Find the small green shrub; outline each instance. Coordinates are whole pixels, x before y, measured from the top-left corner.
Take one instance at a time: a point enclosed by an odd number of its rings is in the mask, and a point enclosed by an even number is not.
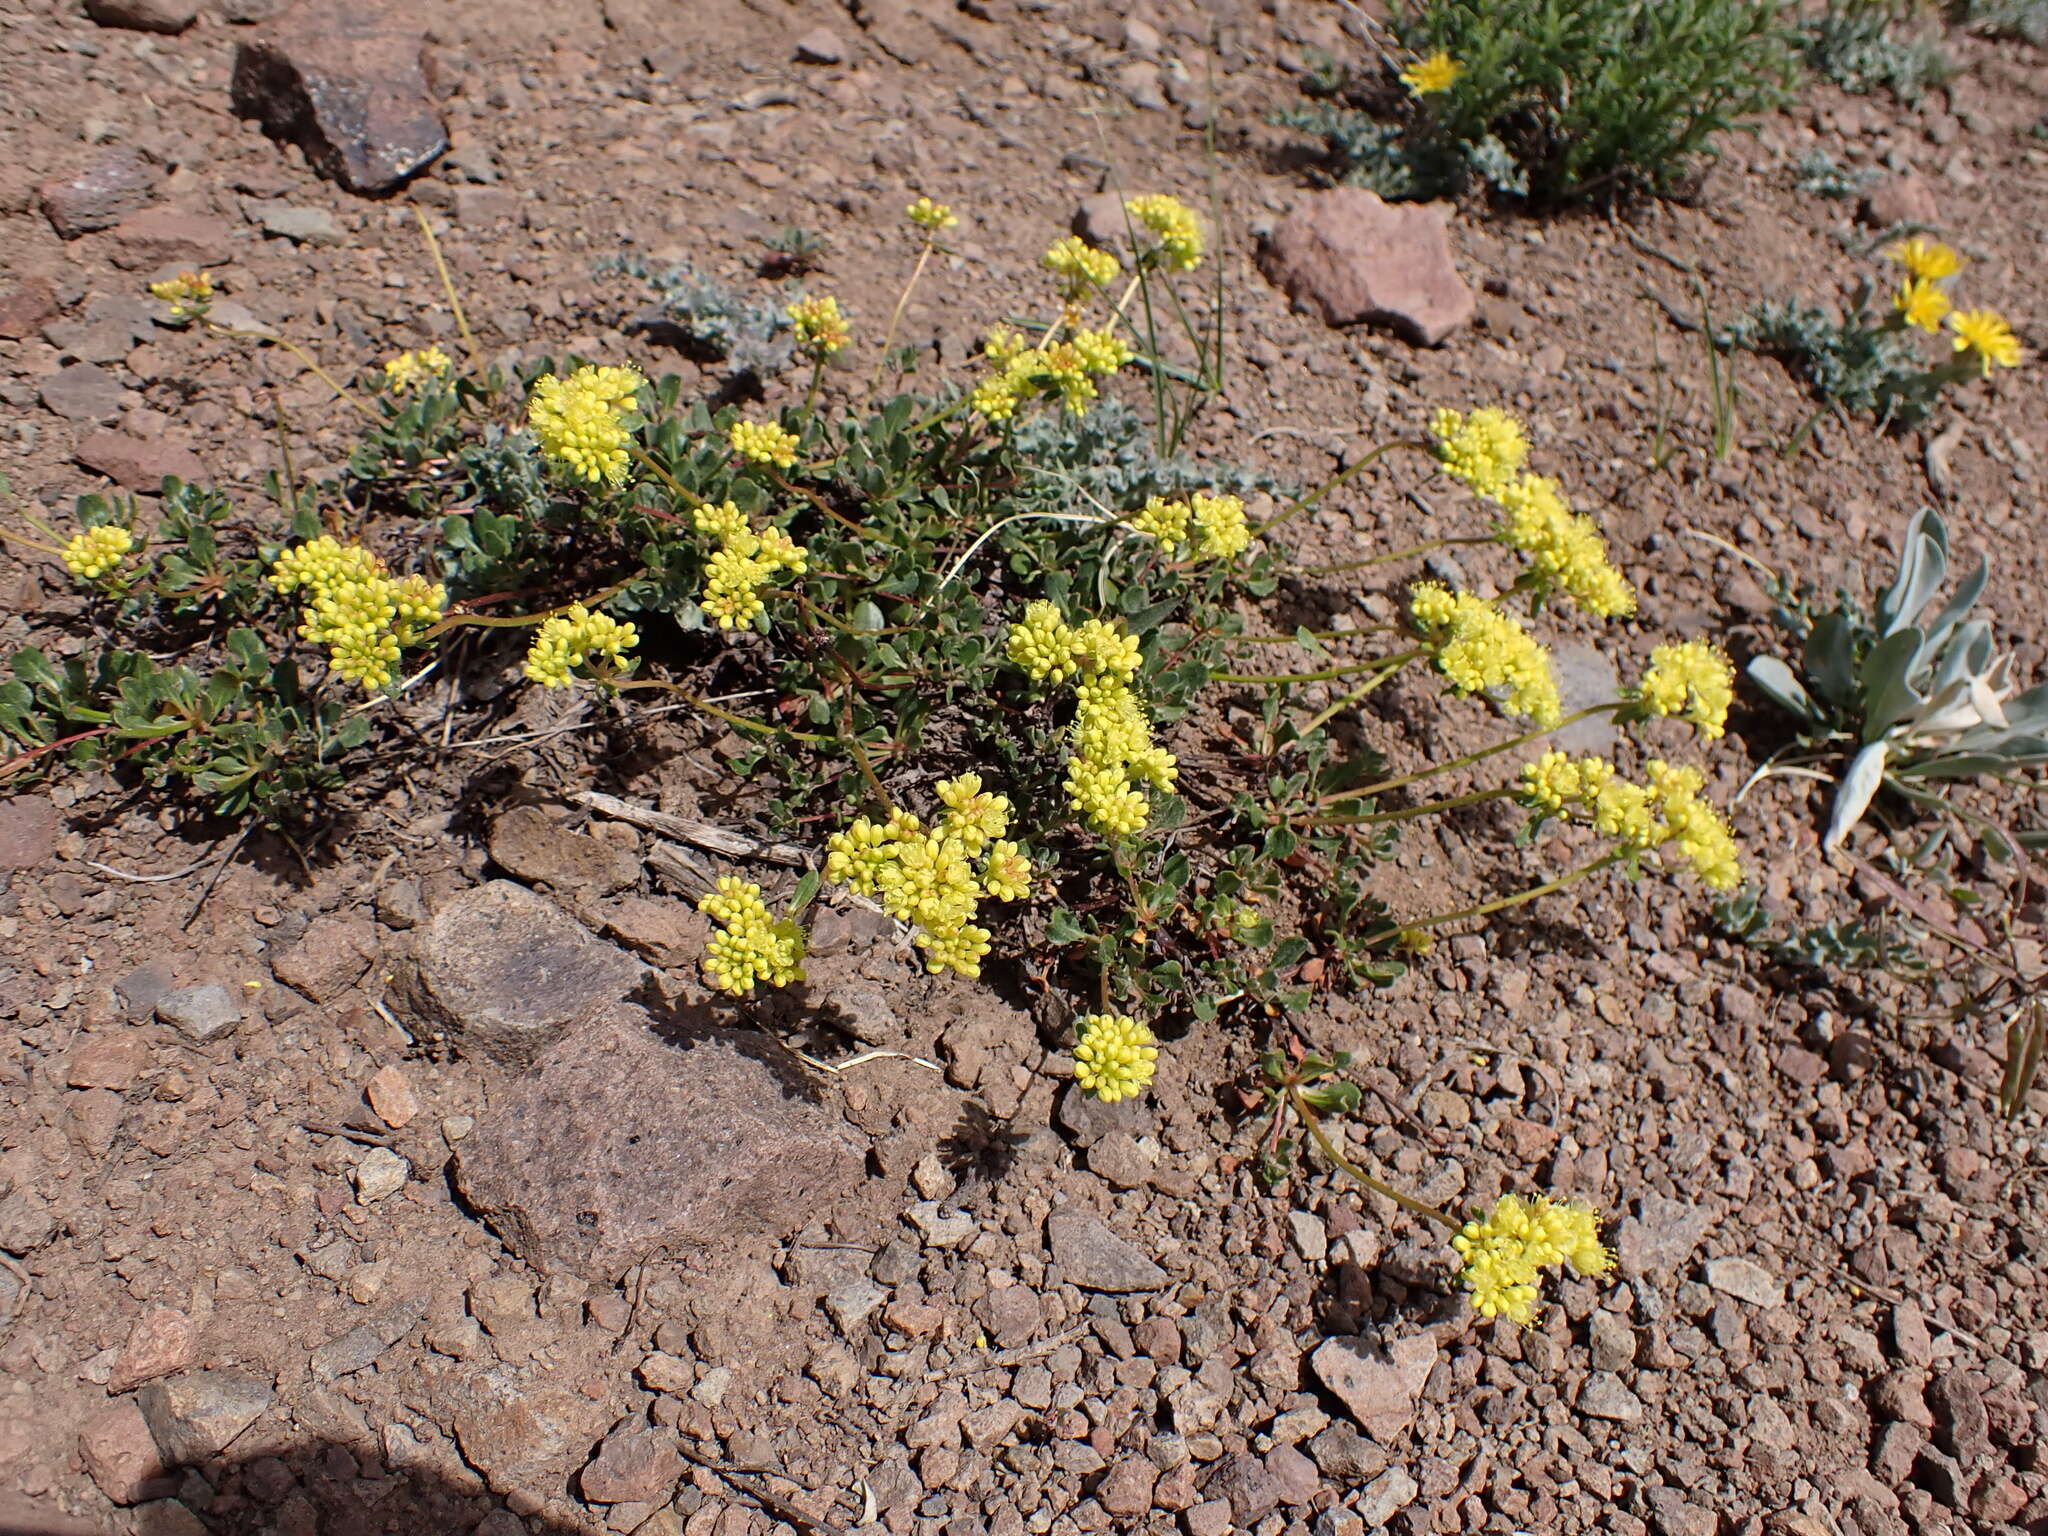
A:
[[[1772,0],[1425,0],[1398,9],[1393,25],[1402,46],[1417,58],[1401,75],[1410,99],[1400,114],[1388,113],[1386,82],[1320,81],[1334,100],[1279,115],[1281,123],[1324,138],[1340,175],[1394,198],[1454,194],[1475,182],[1541,203],[1668,193],[1685,185],[1720,134],[1780,105],[1797,77],[1794,38]]]
[[[1929,88],[1943,83],[1954,72],[1937,32],[1910,31],[1922,9],[1916,0],[1830,0],[1822,14],[1805,23],[1804,54],[1811,69],[1844,88],[1861,94],[1883,89],[1909,105],[1917,103]]]

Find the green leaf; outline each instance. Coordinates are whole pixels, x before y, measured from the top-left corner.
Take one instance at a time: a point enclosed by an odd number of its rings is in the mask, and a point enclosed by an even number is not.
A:
[[[1083,941],[1089,936],[1073,913],[1064,907],[1054,909],[1048,918],[1046,936],[1049,943],[1063,946]]]
[[[792,918],[801,914],[812,902],[820,889],[820,876],[817,870],[807,869],[798,881],[789,903],[788,914]]]

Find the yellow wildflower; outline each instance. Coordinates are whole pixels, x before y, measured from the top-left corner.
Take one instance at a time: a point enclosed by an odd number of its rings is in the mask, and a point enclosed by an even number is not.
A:
[[[1590,612],[1602,617],[1622,617],[1635,611],[1636,601],[1632,586],[1610,562],[1606,544],[1594,519],[1569,508],[1555,479],[1524,471],[1497,490],[1497,500],[1507,516],[1499,535],[1503,542],[1529,555],[1534,570],[1545,583],[1571,595]]]
[[[1529,451],[1524,427],[1514,416],[1495,407],[1482,407],[1466,415],[1447,408],[1438,410],[1431,420],[1432,449],[1444,472],[1482,496],[1496,496],[1523,469]]]
[[[910,222],[927,232],[928,236],[934,236],[957,225],[958,219],[949,205],[933,202],[929,197],[921,195],[906,210],[906,216]]]
[[[570,686],[574,670],[602,657],[608,672],[628,667],[625,652],[638,643],[637,628],[630,622],[622,623],[578,603],[542,622],[530,646],[524,669],[527,678],[549,688]]]
[[[1915,236],[1886,248],[1885,256],[1904,267],[1912,278],[1934,282],[1954,275],[1962,265],[1960,256],[1945,243],[1920,236]]]
[[[1199,222],[1194,212],[1178,199],[1163,194],[1149,194],[1126,199],[1125,209],[1138,224],[1157,237],[1156,258],[1161,264],[1175,271],[1189,271],[1198,266],[1203,255],[1204,241]]]
[[[1517,799],[1531,808],[1555,814],[1564,812],[1568,807],[1586,805],[1614,778],[1615,770],[1605,759],[1589,756],[1574,759],[1567,752],[1552,749],[1522,770]]]
[[[705,586],[699,598],[700,607],[724,630],[748,627],[766,608],[759,591],[780,570],[801,576],[808,569],[808,552],[783,530],[771,525],[757,532],[735,502],[729,500],[719,505],[701,504],[692,515],[696,527],[713,538],[719,546],[705,562]]]
[[[1006,364],[1030,349],[1029,339],[1018,329],[999,323],[990,329],[984,339],[982,350],[984,356],[999,365]]]
[[[1012,808],[1007,796],[985,791],[980,774],[970,772],[935,784],[934,793],[947,810],[938,828],[942,838],[957,839],[968,856],[976,856],[1003,836],[1008,827]]]
[[[1092,330],[1083,328],[1074,330],[1070,343],[1076,358],[1087,373],[1098,378],[1116,373],[1131,362],[1137,354],[1114,331],[1107,329]]]
[[[446,609],[446,588],[416,575],[394,581],[376,555],[359,545],[344,546],[329,535],[281,551],[268,577],[275,590],[287,594],[303,589],[299,637],[329,647],[329,667],[337,675],[373,692],[391,684],[402,648],[414,645]]]
[[[1076,653],[1091,672],[1111,676],[1127,684],[1137,674],[1141,660],[1141,648],[1138,639],[1123,632],[1119,622],[1105,622],[1097,617],[1085,621],[1073,631]]]
[[[1645,765],[1653,796],[1665,826],[1665,842],[1681,854],[1704,885],[1716,890],[1732,890],[1741,884],[1742,872],[1738,847],[1731,829],[1717,810],[1699,796],[1705,781],[1696,769],[1672,767],[1654,759]]]
[[[149,284],[149,290],[152,295],[169,306],[169,320],[181,324],[204,316],[210,307],[214,292],[211,276],[203,270],[193,271],[180,271],[174,277]]]
[[[1400,72],[1399,78],[1416,98],[1449,90],[1464,68],[1444,50],[1438,50],[1427,57],[1416,61]]]
[[[1006,652],[1011,661],[1025,671],[1032,681],[1059,684],[1076,673],[1080,666],[1075,632],[1066,624],[1055,603],[1041,599],[1027,604],[1024,618],[1011,626],[1006,641]]]
[[[1143,508],[1127,519],[1132,527],[1155,540],[1169,556],[1186,542],[1192,513],[1188,503],[1180,500],[1170,501],[1154,495]]]
[[[452,370],[453,362],[437,345],[421,349],[404,351],[387,361],[384,367],[386,385],[393,393],[408,393],[437,381]]]
[[[916,816],[897,808],[883,824],[862,816],[828,839],[825,877],[848,884],[861,895],[876,896],[890,916],[913,926],[912,941],[923,950],[927,970],[934,974],[949,970],[973,979],[990,947],[990,933],[973,921],[984,895],[1001,900],[1020,900],[1029,892],[1030,862],[1016,843],[1000,840],[1011,811],[1006,797],[984,791],[979,775],[965,774],[935,786],[947,809],[936,828],[927,829]],[[978,877],[971,861],[986,848],[988,856]]]
[[[850,324],[841,312],[836,297],[824,296],[796,301],[785,312],[792,323],[797,347],[808,355],[821,360],[832,356],[843,350],[850,340]]]
[[[1640,853],[1656,846],[1667,834],[1667,830],[1659,821],[1651,793],[1641,786],[1618,778],[1603,785],[1593,797],[1591,807],[1592,824],[1601,834],[1616,840],[1626,853]]]
[[[561,463],[572,475],[592,483],[623,484],[627,468],[630,435],[623,420],[644,380],[635,368],[584,366],[565,379],[549,373],[536,381],[528,401],[528,423],[544,455]]]
[[[1214,496],[1198,493],[1192,499],[1193,516],[1200,531],[1203,554],[1216,559],[1230,559],[1248,549],[1252,537],[1241,499],[1233,495]]]
[[[1054,243],[1042,256],[1041,263],[1061,280],[1061,293],[1071,303],[1076,303],[1114,279],[1121,266],[1113,253],[1090,246],[1078,236],[1069,235]]]
[[[1573,1203],[1559,1204],[1541,1195],[1529,1201],[1511,1194],[1502,1196],[1485,1214],[1469,1220],[1451,1241],[1465,1262],[1458,1278],[1471,1296],[1475,1309],[1488,1318],[1502,1316],[1527,1327],[1537,1315],[1542,1270],[1561,1265],[1590,1278],[1613,1268],[1613,1256],[1598,1239],[1599,1217],[1591,1208]]]
[[[1946,318],[1954,333],[1954,350],[1958,353],[1974,353],[1981,364],[1982,376],[1989,377],[1994,364],[2009,368],[2018,366],[2021,359],[2021,346],[2006,320],[1992,309],[1953,312]]]
[[[794,465],[799,438],[774,422],[735,421],[729,430],[729,440],[733,450],[748,460],[787,469]]]
[[[1139,1095],[1155,1079],[1158,1051],[1156,1038],[1148,1027],[1125,1014],[1090,1014],[1076,1021],[1075,1078],[1086,1094],[1110,1104]]]
[[[1453,594],[1435,583],[1420,583],[1411,594],[1411,614],[1438,669],[1459,692],[1494,695],[1513,713],[1525,715],[1541,728],[1557,724],[1563,715],[1547,651],[1498,605],[1464,593]]]
[[[1893,307],[1904,323],[1934,333],[1940,330],[1942,320],[1951,312],[1952,304],[1947,294],[1928,278],[1911,278],[1894,293]]]
[[[62,553],[63,562],[73,576],[82,581],[96,581],[116,568],[122,560],[135,546],[135,540],[128,529],[113,524],[103,524],[80,532],[67,542]]]
[[[987,894],[1000,901],[1014,902],[1026,899],[1030,893],[1033,870],[1032,863],[1016,842],[998,841],[991,846],[982,875],[982,885]]]
[[[702,964],[707,978],[718,991],[737,997],[750,996],[759,982],[778,987],[804,979],[802,964],[805,948],[805,934],[792,918],[775,919],[763,900],[761,886],[732,877],[721,877],[713,891],[700,898],[697,908],[721,926],[709,940]]]
[[[1651,714],[1667,717],[1681,712],[1708,740],[1723,737],[1728,710],[1733,701],[1734,673],[1731,661],[1718,648],[1702,640],[1660,645],[1653,649],[1651,663],[1638,687],[1637,696]]]

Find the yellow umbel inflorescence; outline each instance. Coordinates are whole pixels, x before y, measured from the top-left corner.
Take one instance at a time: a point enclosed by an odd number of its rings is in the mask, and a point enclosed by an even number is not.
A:
[[[1076,330],[1068,341],[1045,347],[1027,346],[1020,333],[1000,326],[989,334],[983,353],[995,367],[977,386],[971,397],[972,409],[989,421],[1009,420],[1024,400],[1041,396],[1059,398],[1070,413],[1079,413],[1099,394],[1095,380],[1112,374],[1128,364],[1136,354],[1110,330]]]
[[[404,351],[386,362],[383,370],[387,388],[396,393],[408,393],[437,382],[453,370],[452,360],[436,345],[421,349]]]
[[[1121,267],[1114,253],[1091,246],[1078,236],[1069,235],[1055,242],[1041,257],[1041,264],[1059,279],[1062,296],[1071,304],[1077,304],[1113,280]]]
[[[527,678],[549,688],[572,685],[576,669],[601,659],[605,677],[631,668],[625,653],[638,643],[637,628],[630,622],[621,623],[578,602],[562,613],[551,615],[541,624],[530,647],[524,669]]]
[[[1482,496],[1496,496],[1522,471],[1528,456],[1528,441],[1522,424],[1509,413],[1494,407],[1481,407],[1466,415],[1447,408],[1436,410],[1430,424],[1433,452],[1444,472]]]
[[[1633,856],[1662,846],[1674,849],[1700,880],[1714,890],[1732,890],[1741,883],[1742,871],[1737,843],[1724,817],[1700,796],[1705,782],[1697,770],[1652,760],[1646,764],[1647,786],[1620,778],[1610,761],[1594,756],[1575,758],[1553,749],[1523,768],[1514,798],[1539,814],[1582,820]]]
[[[1908,278],[1894,294],[1893,307],[1903,324],[1936,333],[1940,330],[1942,321],[1952,310],[1952,303],[1947,294],[1929,278]]]
[[[1550,814],[1561,814],[1569,809],[1589,807],[1594,799],[1615,777],[1614,766],[1604,759],[1594,756],[1574,758],[1562,750],[1550,750],[1522,770],[1517,798],[1530,807]]]
[[[1451,57],[1447,51],[1439,50],[1401,70],[1399,77],[1413,96],[1418,97],[1448,91],[1463,71],[1463,66]]]
[[[2018,367],[2022,355],[2020,343],[2005,318],[1989,308],[1950,313],[1946,321],[1954,333],[1953,346],[1956,353],[1973,355],[1980,364],[1982,376],[1989,378],[1994,364],[2009,368]]]
[[[204,317],[210,308],[214,293],[211,277],[205,270],[189,271],[147,285],[151,294],[169,306],[169,318],[172,322],[183,323]]]
[[[1729,658],[1714,645],[1700,640],[1659,645],[1652,650],[1651,663],[1638,686],[1637,695],[1643,707],[1656,716],[1684,715],[1707,739],[1717,739],[1725,735],[1725,723],[1734,695],[1734,670]]]
[[[1127,516],[1129,526],[1155,540],[1169,556],[1177,555],[1192,537],[1202,556],[1215,559],[1229,559],[1249,548],[1251,536],[1242,501],[1234,496],[1196,493],[1190,501],[1151,497],[1142,509]]]
[[[920,195],[906,210],[906,216],[912,224],[926,231],[928,235],[934,236],[957,225],[959,220],[949,205],[934,202],[927,196]]]
[[[850,324],[840,310],[836,297],[822,296],[797,301],[788,306],[786,313],[791,322],[798,348],[808,356],[821,360],[834,356],[850,342]]]
[[[104,524],[80,532],[67,541],[61,554],[67,570],[78,580],[93,582],[112,572],[135,547],[134,537],[126,527]]]
[[[584,366],[564,378],[548,373],[535,382],[528,403],[528,424],[545,456],[562,465],[571,475],[591,483],[619,486],[626,477],[630,436],[625,420],[645,379],[635,368]]]
[[[927,969],[934,974],[949,971],[978,978],[981,960],[989,951],[990,933],[976,922],[980,900],[1019,901],[1031,894],[1032,862],[1019,844],[1004,839],[1012,809],[1007,797],[984,790],[980,775],[970,773],[937,783],[933,790],[945,808],[935,825],[928,827],[912,814],[897,808],[881,823],[864,816],[828,839],[827,878],[847,884],[860,895],[876,897],[890,915],[912,926],[912,942],[923,950]]]
[[[1143,508],[1129,516],[1128,521],[1131,527],[1156,541],[1168,555],[1174,555],[1187,541],[1193,512],[1187,502],[1152,496]]]
[[[1155,1076],[1158,1051],[1156,1039],[1149,1027],[1125,1014],[1093,1014],[1083,1016],[1076,1022],[1075,1078],[1085,1093],[1103,1102],[1113,1103],[1136,1096],[1151,1084]]]
[[[741,420],[731,424],[728,435],[731,448],[746,460],[786,469],[793,466],[799,441],[797,436],[773,422],[750,422]]]
[[[1676,849],[1703,883],[1714,890],[1732,890],[1741,884],[1742,872],[1737,844],[1725,818],[1699,795],[1705,784],[1698,770],[1687,767],[1674,767],[1653,759],[1645,765],[1652,797],[1661,818],[1665,844]]]
[[[755,530],[737,504],[729,500],[720,505],[702,504],[693,515],[696,527],[713,538],[719,546],[705,564],[705,585],[699,603],[723,630],[750,626],[766,608],[760,592],[779,571],[801,577],[808,569],[808,552],[775,525]]]
[[[358,545],[343,545],[329,535],[284,550],[274,562],[269,579],[274,589],[286,595],[303,588],[300,638],[329,647],[329,664],[335,674],[373,693],[390,685],[403,648],[420,644],[426,629],[443,617],[447,601],[445,587],[417,575],[391,579],[378,556]]]
[[[1933,282],[1953,276],[1959,271],[1962,261],[1958,254],[1945,243],[1920,236],[1915,236],[1887,247],[1885,257],[1903,266],[1911,278]]]
[[[1204,251],[1204,240],[1199,221],[1194,212],[1178,199],[1164,194],[1149,194],[1127,199],[1124,206],[1131,219],[1156,238],[1156,244],[1142,255],[1174,271],[1189,272],[1199,265]]]
[[[1545,1268],[1566,1266],[1579,1275],[1596,1278],[1612,1269],[1615,1258],[1599,1239],[1599,1215],[1587,1205],[1554,1202],[1542,1195],[1528,1200],[1512,1194],[1502,1196],[1484,1215],[1468,1220],[1451,1242],[1464,1261],[1458,1280],[1471,1296],[1474,1309],[1489,1318],[1504,1317],[1525,1327],[1533,1323],[1538,1311],[1540,1282]]]
[[[1417,584],[1411,594],[1411,617],[1437,668],[1459,692],[1485,694],[1545,729],[1558,723],[1563,714],[1547,650],[1497,604],[1428,582]]]
[[[721,927],[708,941],[701,967],[714,989],[734,997],[750,996],[758,984],[780,987],[804,979],[805,934],[793,918],[775,919],[762,898],[761,886],[732,877],[721,877],[713,890],[699,900],[697,908]]]
[[[1528,555],[1534,571],[1544,584],[1568,593],[1590,612],[1602,617],[1621,617],[1635,612],[1636,596],[1628,580],[1611,564],[1605,542],[1593,518],[1571,509],[1557,480],[1525,471],[1511,480],[1493,498],[1506,514],[1498,535],[1503,543]]]

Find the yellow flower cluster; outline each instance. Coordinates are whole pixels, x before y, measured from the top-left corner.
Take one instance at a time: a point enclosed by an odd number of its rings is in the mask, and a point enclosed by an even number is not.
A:
[[[395,393],[407,393],[438,381],[452,370],[453,362],[437,345],[422,349],[405,351],[385,362],[384,373],[387,387]]]
[[[1149,819],[1150,803],[1137,784],[1170,792],[1178,775],[1175,755],[1153,742],[1149,716],[1131,685],[1141,662],[1139,641],[1098,618],[1070,627],[1051,601],[1037,600],[1027,606],[1024,618],[1011,627],[1007,641],[1008,657],[1036,682],[1062,683],[1075,678],[1076,710],[1065,787],[1077,812],[1095,830],[1109,836],[1127,836],[1141,829]]]
[[[1113,280],[1121,267],[1114,253],[1091,246],[1078,236],[1069,235],[1055,242],[1042,256],[1040,263],[1060,280],[1062,296],[1071,304],[1076,304]]]
[[[1419,97],[1448,90],[1463,71],[1463,66],[1442,49],[1420,60],[1400,71],[1399,77],[1413,96]]]
[[[1079,414],[1098,394],[1095,379],[1113,374],[1133,360],[1134,351],[1110,330],[1076,330],[1069,340],[1046,347],[1028,346],[1019,332],[998,326],[985,341],[984,354],[995,366],[994,371],[979,383],[971,396],[972,409],[989,421],[1011,419],[1022,400],[1042,395],[1060,398],[1068,411]]]
[[[609,672],[630,667],[624,654],[638,642],[636,625],[615,621],[607,614],[592,611],[578,602],[561,613],[552,615],[541,624],[530,646],[524,669],[526,677],[549,688],[572,685],[575,670],[595,658],[603,658]]]
[[[949,970],[974,979],[989,948],[990,933],[974,921],[982,898],[1019,902],[1030,894],[1032,863],[1019,844],[1005,839],[1012,808],[1006,796],[985,791],[980,775],[970,772],[934,785],[945,811],[930,829],[911,813],[896,808],[883,823],[863,816],[829,839],[825,876],[849,885],[859,894],[877,897],[890,915],[913,926],[912,942],[924,950],[927,968],[933,975]]]
[[[1130,217],[1155,237],[1157,242],[1145,255],[1173,271],[1190,271],[1200,264],[1204,250],[1204,240],[1199,221],[1193,211],[1176,198],[1161,194],[1148,194],[1126,199],[1125,208]]]
[[[152,295],[169,306],[169,319],[177,323],[204,317],[210,307],[214,292],[210,274],[200,271],[181,271],[173,277],[149,284],[149,290]]]
[[[948,205],[934,202],[929,197],[921,195],[906,210],[906,216],[911,223],[933,235],[955,227],[959,220]]]
[[[1502,542],[1528,555],[1533,569],[1544,584],[1568,593],[1590,612],[1601,617],[1627,616],[1635,611],[1636,597],[1631,585],[1610,562],[1606,544],[1593,517],[1572,510],[1555,479],[1524,471],[1492,497],[1506,514],[1499,536]]]
[[[635,368],[584,366],[565,379],[549,373],[536,381],[528,402],[528,423],[544,455],[562,464],[569,473],[590,483],[622,484],[626,474],[630,434],[624,420],[645,380]]]
[[[1741,884],[1742,870],[1734,835],[1718,811],[1700,797],[1705,782],[1697,770],[1653,760],[1646,764],[1647,786],[1621,779],[1611,762],[1593,756],[1575,758],[1554,749],[1524,767],[1515,798],[1543,815],[1577,815],[1633,855],[1669,844],[1711,889],[1730,890]]]
[[[1131,527],[1155,540],[1170,557],[1190,542],[1191,524],[1202,556],[1217,559],[1231,558],[1249,548],[1251,536],[1241,499],[1231,495],[1213,496],[1196,492],[1191,502],[1152,497],[1145,506],[1128,518]]]
[[[707,502],[696,509],[693,519],[698,530],[712,536],[720,546],[705,565],[705,586],[699,603],[723,630],[750,626],[765,609],[759,590],[780,570],[799,577],[807,571],[808,552],[779,527],[771,526],[755,531],[741,508],[729,500],[715,507]]]
[[[329,535],[284,550],[273,564],[269,579],[274,589],[286,595],[303,588],[300,638],[328,646],[333,673],[372,692],[389,686],[403,648],[418,644],[426,628],[439,620],[446,608],[446,588],[415,574],[393,580],[377,555],[358,545],[343,545]]]
[[[1650,664],[1637,690],[1639,701],[1652,715],[1669,716],[1681,713],[1709,740],[1724,736],[1727,714],[1733,700],[1734,670],[1729,658],[1714,645],[1701,641],[1655,646]]]
[[[1484,497],[1496,496],[1521,472],[1528,456],[1528,442],[1522,425],[1512,414],[1494,407],[1481,407],[1466,415],[1447,408],[1436,410],[1431,421],[1432,450],[1444,472]]]
[[[63,562],[73,576],[82,581],[95,581],[114,569],[136,545],[129,529],[106,523],[83,531],[67,541],[62,552]]]
[[[1557,1203],[1542,1195],[1531,1199],[1504,1194],[1484,1216],[1469,1220],[1451,1241],[1465,1262],[1458,1279],[1471,1296],[1474,1308],[1487,1318],[1503,1316],[1526,1328],[1536,1319],[1542,1270],[1552,1266],[1568,1266],[1579,1275],[1596,1278],[1614,1266],[1614,1256],[1599,1240],[1599,1215],[1589,1207],[1573,1203]]]
[[[837,299],[830,295],[796,301],[787,308],[786,313],[792,324],[798,348],[808,355],[821,360],[832,356],[843,350],[850,340],[850,324],[840,310]]]
[[[1411,593],[1410,614],[1440,673],[1460,692],[1488,694],[1513,713],[1526,716],[1545,729],[1560,722],[1562,710],[1547,651],[1501,606],[1465,593],[1453,593],[1437,583],[1418,583]]]
[[[775,919],[763,901],[760,885],[733,877],[720,877],[715,889],[698,900],[698,909],[719,924],[721,930],[710,937],[701,967],[714,989],[735,997],[749,996],[760,982],[777,988],[804,979],[805,934],[792,918]]]
[[[1076,1024],[1075,1078],[1085,1093],[1107,1104],[1138,1096],[1155,1078],[1158,1049],[1152,1030],[1126,1014],[1095,1014],[1082,1016]]]
[[[786,469],[793,466],[799,438],[774,422],[735,421],[728,431],[731,448],[745,459]]]

